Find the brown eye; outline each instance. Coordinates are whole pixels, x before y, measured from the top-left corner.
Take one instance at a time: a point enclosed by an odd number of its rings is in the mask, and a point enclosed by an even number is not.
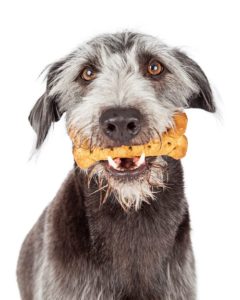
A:
[[[82,79],[86,81],[90,81],[96,78],[96,74],[95,70],[91,67],[85,67],[82,72],[81,77]]]
[[[160,72],[161,74],[163,70],[163,66],[159,63],[161,62],[155,61],[151,61],[148,65],[148,73],[151,75],[155,76],[160,74]]]

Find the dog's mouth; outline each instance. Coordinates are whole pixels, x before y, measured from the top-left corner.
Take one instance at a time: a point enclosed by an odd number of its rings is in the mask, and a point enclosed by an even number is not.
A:
[[[124,158],[116,157],[118,158],[113,158],[109,156],[107,161],[102,161],[102,163],[107,171],[113,176],[116,177],[125,178],[129,177],[130,178],[137,177],[144,173],[149,167],[150,160],[151,161],[155,159],[154,157],[148,157],[146,158],[144,153],[143,152],[141,156],[137,156],[130,158]]]

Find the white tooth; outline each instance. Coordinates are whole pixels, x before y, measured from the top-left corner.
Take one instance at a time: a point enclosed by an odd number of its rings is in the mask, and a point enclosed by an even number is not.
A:
[[[108,156],[108,161],[109,165],[113,167],[115,169],[119,168],[118,167],[118,166],[111,157],[112,156]]]
[[[145,153],[143,152],[140,157],[136,164],[137,166],[138,167],[143,164],[145,163]]]

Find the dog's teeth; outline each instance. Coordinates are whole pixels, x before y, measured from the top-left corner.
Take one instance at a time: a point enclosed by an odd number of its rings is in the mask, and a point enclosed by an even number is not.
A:
[[[115,169],[119,168],[118,167],[118,166],[114,161],[112,158],[113,157],[108,156],[108,161],[109,165]]]
[[[140,157],[138,161],[136,163],[137,167],[138,167],[145,163],[145,153],[143,152]]]

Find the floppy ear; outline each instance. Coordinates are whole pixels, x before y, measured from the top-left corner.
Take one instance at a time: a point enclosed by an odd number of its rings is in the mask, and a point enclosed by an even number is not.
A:
[[[200,108],[205,110],[209,112],[214,112],[216,111],[215,102],[214,104],[213,98],[212,91],[208,80],[206,76],[203,71],[197,63],[191,59],[185,54],[182,52],[178,50],[174,50],[175,54],[175,56],[180,62],[182,66],[189,76],[192,81],[199,87],[199,92],[192,95],[188,101],[188,107],[191,108]]]
[[[59,109],[57,104],[58,102],[59,95],[50,96],[49,93],[54,79],[59,72],[58,71],[60,66],[64,63],[57,63],[53,64],[49,70],[47,77],[47,84],[45,93],[40,97],[36,103],[31,111],[28,119],[31,125],[35,131],[37,135],[37,139],[36,146],[37,150],[41,146],[46,137],[50,127],[52,123],[58,121],[63,113]]]

